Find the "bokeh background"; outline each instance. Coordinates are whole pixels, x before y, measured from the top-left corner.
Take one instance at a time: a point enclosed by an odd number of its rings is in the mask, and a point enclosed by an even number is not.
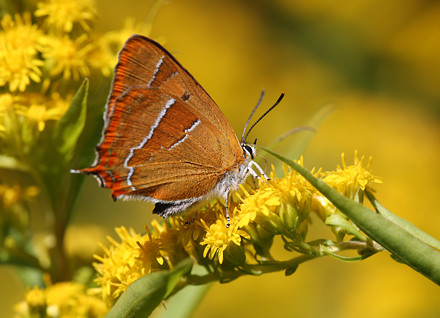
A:
[[[190,0],[182,1],[174,0],[163,6],[158,15],[151,36],[162,40],[164,44],[207,90],[223,111],[238,135],[263,88],[267,91],[260,112],[272,105],[282,91],[286,94],[282,104],[258,125],[251,137],[263,145],[290,128],[302,125],[325,104],[332,103],[336,109],[319,128],[304,153],[306,168],[321,167],[332,171],[340,161],[340,153],[345,152],[349,163],[353,163],[353,153],[356,148],[361,155],[373,156],[373,174],[382,177],[384,184],[376,186],[378,199],[389,209],[435,237],[440,239],[440,212],[438,200],[440,185],[440,2],[427,0],[359,0],[355,1],[303,0],[224,0],[220,1]],[[214,284],[195,312],[193,317],[261,317],[269,315],[280,317],[440,317],[439,287],[407,266],[394,262],[385,252],[359,263],[343,263],[331,258],[323,258],[302,265],[293,276],[285,277],[283,272],[257,277],[244,277],[226,285]],[[105,235],[115,236],[114,226],[132,227],[141,233],[151,219],[152,204],[131,202],[112,202],[109,191],[99,188],[93,178],[88,178],[78,203],[73,225],[68,233],[68,250],[90,255],[100,251],[88,240],[106,242]],[[128,16],[143,22],[153,1],[117,0],[97,0],[99,17],[98,29],[104,32],[121,28]],[[22,300],[24,289],[10,268],[2,267],[0,271],[0,309],[5,318],[12,315],[12,304]],[[330,232],[316,220],[311,229],[310,239],[330,236]],[[294,138],[282,142],[276,150],[287,155],[294,147]],[[280,247],[277,255],[280,259],[286,256]]]

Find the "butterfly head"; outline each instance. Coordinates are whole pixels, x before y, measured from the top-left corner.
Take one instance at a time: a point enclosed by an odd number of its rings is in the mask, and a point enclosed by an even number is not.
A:
[[[243,150],[243,155],[246,160],[246,158],[250,158],[250,160],[252,160],[254,159],[256,155],[256,151],[255,147],[252,146],[248,144],[242,143],[241,142],[241,146]]]

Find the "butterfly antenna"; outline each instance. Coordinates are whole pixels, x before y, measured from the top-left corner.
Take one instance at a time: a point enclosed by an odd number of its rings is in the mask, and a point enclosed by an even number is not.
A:
[[[280,103],[283,98],[285,94],[283,92],[278,99],[273,106],[272,106],[252,125],[246,134],[244,138],[242,136],[242,143],[246,141],[247,138],[251,131],[256,125],[258,123],[271,111]],[[251,115],[252,117],[252,115],[256,109],[256,108],[258,105],[258,103]],[[250,119],[251,118],[249,118],[248,123]],[[260,99],[261,101],[261,98]],[[247,127],[247,124],[246,125]]]
[[[241,140],[241,142],[242,144],[245,140],[244,136],[248,125],[253,115],[261,103],[265,93],[265,90],[263,89],[259,99],[256,105],[250,115],[244,127]]]

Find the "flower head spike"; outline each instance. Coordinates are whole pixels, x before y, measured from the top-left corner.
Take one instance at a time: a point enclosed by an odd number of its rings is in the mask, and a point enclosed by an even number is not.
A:
[[[31,186],[24,189],[17,183],[14,186],[10,186],[6,184],[0,184],[0,204],[4,204],[4,207],[9,208],[14,205],[22,202],[26,200],[28,201],[32,200],[39,195],[39,190],[36,186]]]
[[[47,120],[59,120],[63,116],[69,105],[69,100],[70,96],[65,100],[60,97],[59,93],[53,93],[49,98],[45,98],[43,95],[37,94],[25,94],[26,99],[25,97],[24,101],[29,105],[16,105],[16,113],[23,116],[27,118],[29,123],[35,124],[40,132],[44,130]]]
[[[30,83],[31,80],[38,83],[40,82],[42,73],[40,69],[45,63],[41,60],[30,55],[19,49],[15,49],[8,43],[6,43],[0,39],[0,86],[3,86],[9,83],[9,90],[12,92],[18,91],[23,92]]]
[[[123,227],[115,229],[121,241],[121,244],[110,238],[109,241],[113,244],[108,249],[103,247],[105,254],[103,257],[95,255],[94,257],[101,263],[94,263],[93,265],[100,275],[95,280],[100,287],[103,300],[109,305],[113,304],[132,282],[148,273],[152,271],[152,260],[157,259],[149,254],[147,258],[143,255],[150,252],[157,255],[154,248],[151,250],[144,248],[147,245],[144,243],[152,238],[146,235],[142,236],[136,233],[132,230],[129,231]],[[141,249],[139,245],[143,246]]]
[[[8,14],[5,15],[0,22],[3,30],[1,33],[1,37],[4,42],[9,44],[11,48],[20,49],[25,54],[32,56],[42,51],[42,46],[45,40],[45,36],[36,24],[32,24],[30,12],[25,12],[23,15],[15,14],[14,19]]]
[[[25,300],[14,307],[15,317],[19,318],[38,317],[87,317],[94,318],[103,317],[109,310],[102,300],[94,296],[87,295],[85,286],[81,284],[72,282],[61,282],[51,285],[47,285],[47,288],[43,289],[36,287],[32,289],[28,288],[25,296]]]
[[[0,87],[9,83],[9,91],[14,92],[17,90],[23,92],[32,81],[39,83],[42,74],[40,69],[45,63],[36,56],[38,51],[42,51],[42,44],[45,38],[42,32],[31,21],[30,13],[24,13],[23,16],[15,14],[15,21],[9,14],[5,15],[1,21],[1,25],[3,30],[0,34]]]
[[[37,2],[37,9],[35,12],[35,17],[46,17],[46,21],[49,26],[53,26],[56,29],[67,33],[71,32],[75,23],[79,23],[84,30],[88,31],[89,29],[87,22],[92,21],[96,15],[96,11],[94,1],[90,0],[48,0],[44,1]]]
[[[179,231],[179,235],[176,241],[186,247],[190,241],[199,242],[205,230],[204,226],[202,225],[201,220],[203,219],[205,223],[210,225],[216,221],[217,212],[224,209],[224,207],[217,199],[214,203],[210,202],[205,205],[201,207],[195,212],[188,214],[183,220],[185,221],[178,227]]]
[[[338,165],[336,171],[327,171],[321,174],[323,177],[323,181],[335,189],[343,195],[353,199],[358,189],[364,190],[370,183],[382,183],[381,179],[371,174],[370,170],[372,159],[371,156],[366,166],[364,164],[364,155],[359,160],[357,149],[354,155],[354,165],[347,165],[345,159],[345,154],[341,154],[342,160],[342,168]]]
[[[240,206],[240,216],[241,220],[245,220],[244,216],[247,215],[247,222],[255,222],[260,224],[268,231],[273,234],[280,234],[286,231],[294,231],[300,223],[306,219],[310,212],[311,200],[317,190],[295,171],[285,165],[283,166],[284,174],[284,178],[278,178],[273,170],[271,174],[271,181],[263,183],[260,182],[260,187],[254,194],[248,195]],[[247,226],[242,221],[239,226]],[[299,164],[303,164],[301,159]],[[317,175],[317,172],[313,174]]]
[[[143,242],[142,243],[138,241],[137,243],[141,251],[139,258],[141,260],[144,262],[147,272],[147,273],[152,271],[153,267],[158,268],[159,266],[154,265],[164,265],[164,259],[160,253],[160,247],[159,243],[156,238],[156,234],[154,237],[147,226],[145,227],[148,239]]]
[[[201,222],[206,231],[205,236],[200,244],[205,246],[203,255],[205,258],[208,254],[209,259],[213,259],[216,254],[218,255],[218,259],[220,264],[222,264],[224,259],[223,255],[225,250],[231,242],[239,246],[240,246],[243,238],[249,239],[250,238],[248,233],[238,228],[238,224],[234,220],[234,216],[231,220],[231,223],[229,227],[227,227],[227,222],[225,217],[222,213],[218,213],[216,222],[208,226],[202,218]]]
[[[28,286],[27,291],[27,292],[25,296],[26,302],[30,312],[41,314],[45,314],[46,313],[47,305],[46,300],[47,302],[47,295],[46,290],[42,290],[40,289],[36,286],[34,286],[31,290]]]
[[[83,35],[74,40],[66,35],[62,37],[52,37],[48,43],[47,49],[42,53],[45,59],[48,67],[51,71],[52,77],[63,73],[63,79],[68,80],[73,76],[74,80],[79,80],[81,77],[88,76],[90,72],[87,63],[87,58],[89,51],[93,49],[93,45],[89,43],[86,43],[87,35],[83,33]]]
[[[185,251],[182,245],[179,241],[179,229],[182,224],[182,220],[179,218],[170,218],[165,221],[163,226],[159,224],[158,220],[153,220],[152,223],[156,237],[156,240],[159,247],[160,254],[167,262],[169,267],[172,268],[181,260],[188,256]]]

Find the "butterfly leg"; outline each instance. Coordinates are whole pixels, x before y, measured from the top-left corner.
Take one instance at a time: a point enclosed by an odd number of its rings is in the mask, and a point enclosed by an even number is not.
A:
[[[193,223],[196,219],[198,214],[198,209],[195,213],[193,218],[191,218],[193,219],[184,223],[185,225],[189,225]]]
[[[227,192],[225,201],[226,211],[226,227],[229,228],[230,224],[229,207],[229,201],[230,189],[228,189]]]
[[[260,175],[263,175],[266,180],[270,180],[269,179],[265,174],[261,167],[255,162],[254,161],[250,161],[247,168],[249,173],[255,178],[257,178],[261,181],[263,181],[261,177],[252,169],[252,166],[255,166],[260,173]]]

